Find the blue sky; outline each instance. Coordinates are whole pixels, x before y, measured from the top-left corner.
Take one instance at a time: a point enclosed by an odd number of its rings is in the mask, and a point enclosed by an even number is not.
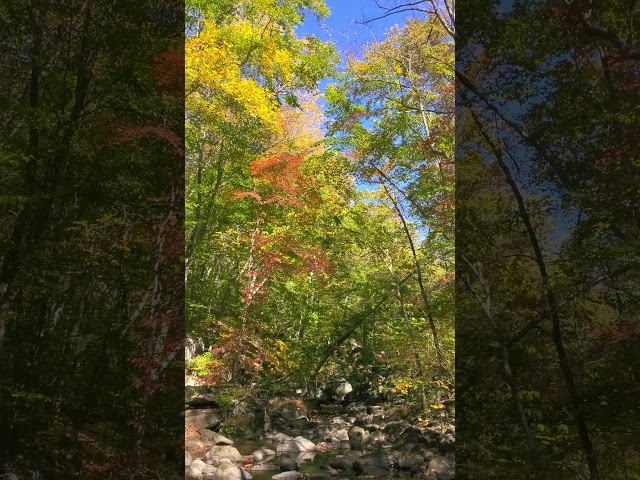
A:
[[[311,15],[306,16],[303,24],[295,30],[300,37],[311,34],[323,40],[335,43],[343,62],[346,57],[347,53],[358,56],[362,53],[364,46],[370,42],[382,40],[386,31],[395,24],[403,25],[406,18],[413,12],[404,12],[373,21],[365,24],[366,21],[380,16],[385,13],[383,9],[378,8],[373,0],[325,0],[331,13],[326,19],[318,20]],[[320,83],[320,90],[324,91],[325,86],[331,83],[331,79]],[[382,0],[381,5],[394,5],[394,1]]]

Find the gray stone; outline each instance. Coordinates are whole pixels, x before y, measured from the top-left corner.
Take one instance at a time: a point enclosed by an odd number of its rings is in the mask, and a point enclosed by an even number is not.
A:
[[[339,456],[334,459],[330,464],[330,466],[336,469],[341,470],[352,470],[354,466],[354,459],[350,457],[344,456]]]
[[[191,454],[187,452],[185,452],[185,465],[189,465],[191,464],[193,460]],[[9,477],[4,477],[7,478]]]
[[[353,426],[348,432],[349,441],[354,448],[362,445],[365,440],[368,436],[368,433],[363,428],[358,426]]]
[[[432,471],[439,475],[440,473],[451,472],[452,468],[450,464],[442,457],[435,457],[429,462],[428,469],[430,471]]]
[[[374,415],[383,415],[384,411],[384,407],[380,406],[375,405],[377,406],[372,406],[368,408],[367,409],[367,413]]]
[[[212,441],[214,445],[233,445],[234,442],[226,437],[210,430],[204,429],[201,433]]]
[[[238,461],[242,460],[242,456],[236,448],[231,446],[214,446],[205,454],[205,458],[209,459],[218,458],[218,460],[223,458],[227,458],[232,461]]]
[[[296,470],[298,467],[298,463],[294,458],[287,456],[283,456],[278,459],[278,464],[281,471],[289,471]]]
[[[283,443],[293,439],[292,438],[292,437],[282,433],[274,433],[272,434],[268,434],[264,437],[268,439],[269,439],[276,443]]]
[[[302,452],[313,451],[316,449],[316,445],[311,441],[300,436],[293,439],[286,442],[277,446],[277,452]]]
[[[227,463],[225,462],[220,464],[212,478],[214,480],[248,480],[253,477],[246,471],[236,465],[232,463]]]
[[[344,428],[332,432],[332,437],[335,438],[339,439],[341,441],[349,441],[349,433],[348,429]]]
[[[295,480],[302,476],[299,472],[295,471],[286,471],[272,476],[272,479],[277,480]]]
[[[405,470],[411,470],[412,468],[420,466],[424,463],[424,459],[420,455],[414,454],[408,454],[398,459],[398,468]]]
[[[201,428],[207,428],[214,429],[222,423],[223,419],[219,411],[212,409],[200,409],[196,410],[187,410],[185,413],[185,426],[195,425]]]
[[[213,465],[206,465],[201,471],[203,476],[211,476],[215,475],[216,471],[219,468]]]
[[[190,466],[186,468],[185,474],[186,478],[197,478],[202,476],[201,470]]]
[[[257,472],[274,471],[278,471],[279,467],[276,465],[265,463],[261,464],[253,465],[252,470],[253,471]]]
[[[194,459],[190,464],[190,465],[192,468],[196,468],[200,470],[208,465],[202,460],[200,459]]]

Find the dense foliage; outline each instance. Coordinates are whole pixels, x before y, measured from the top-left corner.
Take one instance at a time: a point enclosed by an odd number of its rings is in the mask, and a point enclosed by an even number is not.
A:
[[[26,469],[48,478],[66,478],[81,475],[92,478],[170,478],[181,471],[181,367],[183,326],[183,209],[182,82],[181,12],[155,2],[61,2],[40,0],[3,2],[0,8],[0,62],[3,72],[0,91],[0,385],[0,471],[26,475]]]
[[[237,383],[290,392],[300,388],[309,393],[328,381],[344,378],[374,394],[400,394],[412,399],[417,408],[430,408],[453,383],[453,43],[439,22],[416,19],[389,32],[383,41],[368,45],[362,58],[349,58],[343,71],[334,71],[338,58],[333,46],[313,37],[297,38],[293,29],[307,15],[323,16],[329,13],[323,2],[265,1],[240,2],[229,8],[195,2],[191,5],[187,47],[187,319],[189,337],[203,339],[208,351],[195,358],[187,367],[202,382],[212,384]],[[334,76],[324,98],[328,115],[322,112],[317,81]]]
[[[637,22],[640,11],[634,2],[613,3],[525,1],[511,6],[480,4],[461,9],[456,72],[459,81],[457,219],[457,303],[458,381],[458,468],[463,478],[639,478],[638,411],[638,203],[638,89]]]

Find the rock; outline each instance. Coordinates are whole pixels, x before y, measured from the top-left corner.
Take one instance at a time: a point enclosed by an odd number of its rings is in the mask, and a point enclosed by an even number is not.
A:
[[[289,471],[296,470],[298,467],[298,463],[295,459],[288,456],[283,456],[278,459],[278,464],[281,471],[286,472],[284,471]]]
[[[212,394],[197,394],[189,399],[185,400],[185,404],[190,408],[194,409],[213,408],[220,408],[220,406],[217,402]]]
[[[249,473],[236,465],[232,463],[222,462],[211,479],[216,480],[249,480],[253,477]]]
[[[355,448],[361,446],[366,438],[367,438],[368,434],[362,427],[358,426],[353,426],[348,432],[349,441],[351,445]]]
[[[382,415],[374,415],[371,421],[375,424],[381,424],[384,420],[384,416]]]
[[[185,474],[186,478],[197,478],[202,476],[202,474],[201,469],[190,466],[186,469]]]
[[[261,451],[257,450],[259,451],[254,451],[251,456],[253,461],[255,462],[259,462],[260,461],[264,458],[264,454]]]
[[[258,472],[269,471],[276,471],[280,468],[276,465],[265,463],[263,464],[259,464],[255,465],[252,467],[252,471]]]
[[[349,393],[353,391],[353,389],[352,385],[348,382],[345,381],[338,384],[335,389],[335,396],[338,398],[343,398]]]
[[[205,476],[214,476],[217,470],[219,468],[213,465],[206,465],[201,471],[202,475]]]
[[[196,410],[189,410],[185,411],[185,426],[195,425],[203,429],[209,429],[213,430],[221,424],[223,420],[221,415],[216,409],[200,409]]]
[[[316,426],[305,418],[298,418],[300,419],[296,419],[292,420],[289,424],[292,428],[297,429],[303,429],[308,428]]]
[[[341,441],[345,441],[345,442],[349,441],[349,433],[348,429],[344,428],[331,432],[331,437],[339,439]]]
[[[312,442],[300,436],[299,436],[286,442],[277,446],[277,452],[302,452],[313,451],[316,449],[316,445]]]
[[[263,461],[267,461],[270,457],[274,457],[277,453],[273,450],[264,447],[257,450],[256,450],[252,453],[252,457],[255,462]]]
[[[295,405],[291,403],[286,403],[272,411],[272,416],[281,418],[288,422],[299,419],[308,419],[306,413]]]
[[[264,437],[276,443],[283,443],[292,440],[292,437],[289,436],[282,433],[277,433],[273,434],[268,434]]]
[[[287,420],[280,418],[275,418],[271,423],[271,429],[276,431],[280,430],[284,430],[288,428],[289,423]]]
[[[371,406],[367,408],[367,413],[373,415],[383,415],[384,411],[384,408],[381,406],[375,405],[377,406]]]
[[[216,445],[233,445],[234,442],[226,437],[208,429],[201,430],[203,435],[208,438]]]
[[[450,464],[444,458],[440,457],[434,457],[429,463],[428,467],[428,471],[436,473],[440,478],[440,474],[445,473],[452,473],[453,470]]]
[[[386,435],[383,433],[378,431],[374,431],[369,435],[365,441],[366,445],[380,445],[386,443],[387,441]]]
[[[219,460],[223,458],[227,458],[232,461],[238,461],[242,460],[242,456],[236,448],[231,446],[214,446],[205,454],[205,458],[210,459],[216,458]]]
[[[372,474],[376,474],[373,470],[388,470],[389,468],[387,461],[387,456],[382,452],[375,452],[368,454],[364,455],[356,459],[354,463],[354,469],[363,473]]]
[[[188,361],[194,358],[194,357],[203,353],[205,349],[204,343],[201,337],[195,339],[188,337],[185,340],[185,361]]]
[[[315,459],[316,454],[315,450],[310,452],[303,452],[299,453],[295,456],[295,460],[296,460],[299,466],[305,463],[313,462],[314,458]]]
[[[361,426],[364,425],[369,424],[371,423],[373,419],[373,415],[365,413],[358,413],[360,414],[356,414],[354,423]]]
[[[439,440],[438,445],[438,449],[443,453],[452,452],[455,448],[455,437],[450,433],[442,436]]]
[[[260,438],[261,437],[272,429],[273,425],[269,414],[266,406],[262,406],[258,408],[254,416],[254,427],[255,435]]]
[[[398,468],[405,470],[410,470],[423,464],[424,462],[423,457],[417,454],[408,454],[398,459]]]
[[[186,466],[191,464],[193,460],[191,454],[187,452],[185,452],[185,464]]]
[[[299,472],[295,471],[286,471],[272,476],[272,479],[277,480],[295,480],[302,476]]]
[[[213,446],[213,442],[200,439],[190,439],[185,442],[185,449],[189,451],[200,451],[207,450]]]
[[[386,425],[383,430],[384,432],[391,441],[394,441],[399,438],[401,434],[405,431],[408,426],[405,422],[399,421],[394,421],[396,422],[391,422]]]
[[[354,458],[349,457],[345,456],[339,456],[334,458],[330,465],[332,467],[339,470],[352,470],[354,466]]]
[[[199,470],[200,470],[208,465],[203,461],[200,459],[194,459],[190,464],[190,465],[192,468],[196,468]]]

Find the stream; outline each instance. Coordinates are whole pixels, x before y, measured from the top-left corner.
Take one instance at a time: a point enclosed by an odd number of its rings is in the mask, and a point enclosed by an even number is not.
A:
[[[441,410],[432,413],[432,419],[426,421],[411,417],[406,407],[391,404],[369,405],[353,403],[347,406],[334,405],[327,409],[316,410],[295,399],[271,399],[269,408],[248,404],[237,404],[231,413],[222,413],[214,408],[186,410],[185,415],[185,477],[207,480],[239,480],[296,479],[339,480],[361,478],[412,478],[430,480],[454,480],[455,459],[453,450],[455,439],[454,417]]]

